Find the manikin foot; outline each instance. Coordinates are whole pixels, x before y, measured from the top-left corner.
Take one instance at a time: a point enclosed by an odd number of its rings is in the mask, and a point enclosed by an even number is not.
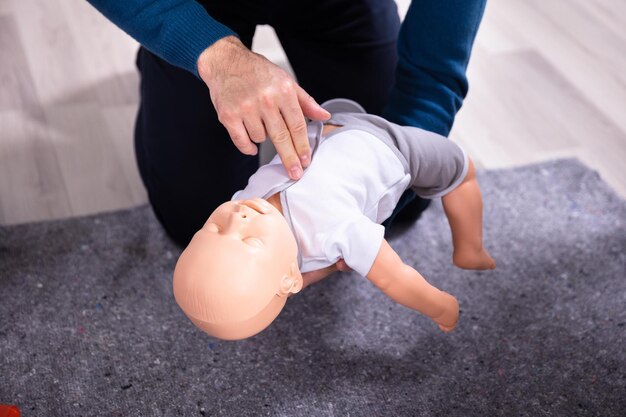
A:
[[[496,262],[483,247],[478,250],[472,248],[454,249],[453,260],[454,265],[462,269],[481,270],[496,269]]]

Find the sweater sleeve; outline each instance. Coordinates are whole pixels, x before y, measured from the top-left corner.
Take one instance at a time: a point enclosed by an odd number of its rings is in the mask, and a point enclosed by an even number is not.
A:
[[[413,0],[401,27],[398,42],[398,63],[395,83],[383,115],[389,120],[398,124],[419,127],[445,136],[449,135],[456,113],[460,108],[468,90],[466,70],[474,40],[484,11],[486,0]]]
[[[149,50],[168,62],[191,72],[197,76],[197,60],[202,51],[221,38],[231,35],[237,35],[234,31],[213,19],[199,3],[193,0],[87,0],[91,4],[110,20],[128,34]]]

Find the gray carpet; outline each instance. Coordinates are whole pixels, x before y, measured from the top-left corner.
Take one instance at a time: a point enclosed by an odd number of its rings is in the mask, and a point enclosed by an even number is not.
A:
[[[485,204],[485,236],[487,246],[499,264],[496,271],[472,272],[455,269],[450,262],[451,248],[449,230],[439,203],[434,203],[416,224],[390,240],[401,256],[437,285],[458,296],[462,312],[457,331],[443,335],[430,320],[387,299],[368,282],[353,274],[338,274],[290,299],[283,313],[269,329],[254,338],[239,342],[218,342],[195,329],[178,308],[172,296],[171,276],[179,250],[166,238],[148,207],[83,218],[0,228],[0,403],[18,404],[24,416],[604,416],[626,416],[626,205],[595,173],[572,159],[519,168],[479,173]]]

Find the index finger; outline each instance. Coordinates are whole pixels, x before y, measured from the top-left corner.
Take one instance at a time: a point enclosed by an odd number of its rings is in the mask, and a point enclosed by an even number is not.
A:
[[[303,172],[300,160],[295,150],[291,134],[278,108],[266,109],[263,114],[263,120],[267,132],[290,178],[294,180],[298,180],[302,176]]]
[[[307,130],[307,124],[301,108],[296,96],[290,96],[284,104],[280,108],[281,113],[292,138],[293,145],[303,167],[307,167],[310,163],[311,154]]]

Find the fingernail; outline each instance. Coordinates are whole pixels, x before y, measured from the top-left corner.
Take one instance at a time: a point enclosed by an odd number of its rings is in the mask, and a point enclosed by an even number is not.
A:
[[[301,168],[297,166],[296,167],[292,167],[290,170],[291,176],[292,179],[296,180],[300,178],[302,176],[303,172]]]
[[[303,167],[307,167],[309,164],[309,157],[308,154],[300,156],[300,157]]]

